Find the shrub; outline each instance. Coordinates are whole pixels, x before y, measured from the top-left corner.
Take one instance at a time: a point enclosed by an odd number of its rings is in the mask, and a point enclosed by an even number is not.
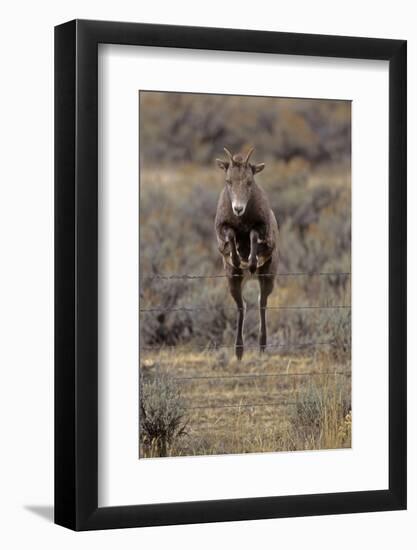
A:
[[[285,98],[266,98],[242,96],[207,95],[157,92],[141,92],[141,146],[144,150],[143,156],[149,162],[173,162],[193,160],[207,164],[227,145],[233,150],[248,147],[248,141],[256,135],[256,143],[263,156],[288,161],[301,156],[312,162],[341,161],[350,155],[350,103],[345,101],[293,99]]]
[[[335,378],[314,382],[307,386],[297,395],[292,418],[292,426],[293,438],[298,440],[297,448],[318,449],[349,447],[351,443],[351,400],[350,385],[345,378],[335,375]]]
[[[169,448],[180,438],[186,434],[186,428],[187,424],[185,404],[180,392],[173,380],[166,375],[162,375],[146,381],[141,377],[140,386],[140,435],[145,457],[159,457],[168,456]]]

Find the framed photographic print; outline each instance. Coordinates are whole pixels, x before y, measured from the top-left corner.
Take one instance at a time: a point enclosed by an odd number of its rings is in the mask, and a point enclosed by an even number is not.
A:
[[[82,530],[392,510],[406,508],[406,41],[76,20],[55,28],[55,256],[56,260],[55,391],[55,522],[75,530]]]

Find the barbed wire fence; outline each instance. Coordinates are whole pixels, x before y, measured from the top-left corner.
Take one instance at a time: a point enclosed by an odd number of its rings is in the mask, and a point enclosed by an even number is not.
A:
[[[144,280],[163,280],[186,279],[212,279],[236,277],[237,278],[243,276],[239,274],[228,275],[224,274],[214,274],[210,275],[198,274],[156,274],[152,275],[147,275],[141,278]],[[343,276],[350,277],[352,272],[283,272],[285,273],[269,274],[257,274],[253,276],[257,278],[262,277],[271,277],[276,278],[285,277],[306,276],[310,277],[317,276]]]
[[[296,277],[330,277],[345,281],[342,285],[343,295],[341,304],[309,305],[290,305],[268,306],[264,308],[256,307],[245,307],[245,311],[262,309],[269,310],[301,310],[305,311],[322,310],[351,310],[351,305],[347,304],[346,291],[346,282],[351,276],[351,272],[288,272],[275,274],[255,274],[252,279],[263,277],[285,278]],[[198,376],[175,376],[171,378],[176,382],[182,384],[189,382],[199,383],[205,381],[219,382],[223,380],[252,380],[291,377],[300,379],[312,377],[332,376],[350,378],[351,372],[333,371],[326,371],[263,373],[202,375]],[[186,410],[195,411],[210,409],[248,409],[262,407],[289,407],[297,405],[297,401],[272,400],[267,402],[211,404],[195,405],[188,406]],[[211,342],[206,344],[190,346],[186,344],[170,345],[141,345],[139,350],[151,352],[174,351],[182,348],[188,351],[214,352],[224,349],[236,349],[236,345],[229,345]],[[154,274],[140,277],[141,282],[161,281],[222,279],[229,278],[231,275],[221,274]],[[288,351],[310,347],[333,346],[338,345],[332,341],[310,341],[306,342],[296,342],[268,344],[264,347],[270,350]],[[139,307],[140,315],[160,313],[206,311],[216,309],[216,307],[192,306],[174,307]],[[260,346],[254,345],[244,345],[244,350],[258,350]],[[222,306],[222,310],[237,311],[237,307]],[[238,274],[231,277],[243,277]]]

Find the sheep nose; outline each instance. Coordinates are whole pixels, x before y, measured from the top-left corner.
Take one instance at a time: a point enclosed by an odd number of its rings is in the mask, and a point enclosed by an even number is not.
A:
[[[236,214],[239,215],[242,213],[243,209],[243,207],[239,206],[235,206],[234,209]]]

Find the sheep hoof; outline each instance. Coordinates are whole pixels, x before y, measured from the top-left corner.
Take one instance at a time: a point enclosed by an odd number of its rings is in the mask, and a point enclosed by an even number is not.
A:
[[[236,344],[235,349],[236,356],[238,360],[241,360],[243,356],[243,350],[244,352],[243,344]]]

